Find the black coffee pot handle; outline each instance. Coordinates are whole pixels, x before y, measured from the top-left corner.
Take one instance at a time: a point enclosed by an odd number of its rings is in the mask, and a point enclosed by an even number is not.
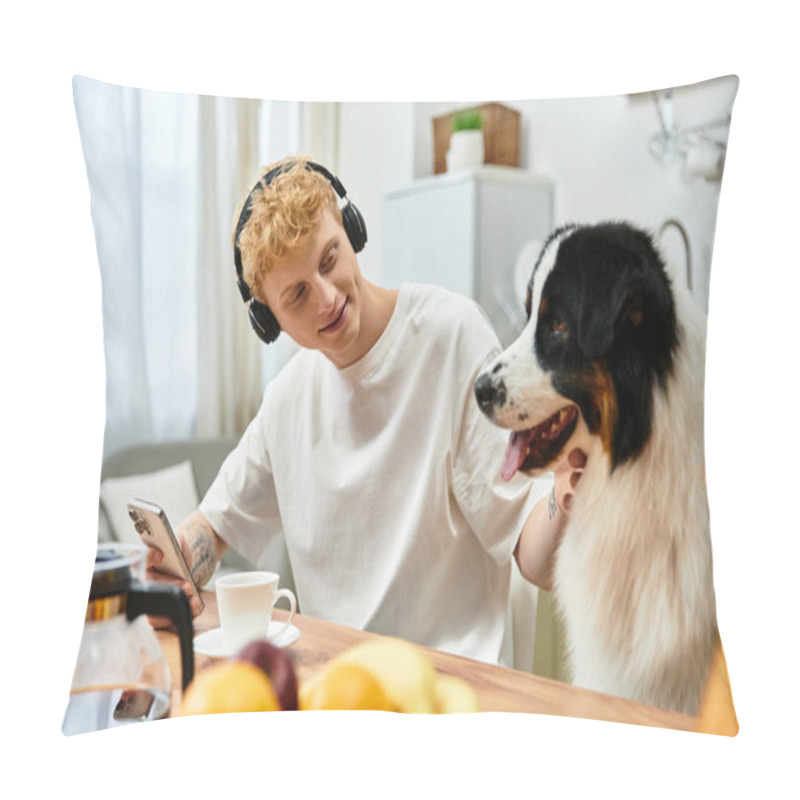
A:
[[[179,637],[181,656],[182,687],[184,691],[193,678],[194,672],[193,627],[190,604],[186,595],[179,587],[164,583],[155,583],[141,584],[137,582],[132,584],[128,594],[127,611],[127,619],[131,621],[142,614],[167,617],[174,623]]]

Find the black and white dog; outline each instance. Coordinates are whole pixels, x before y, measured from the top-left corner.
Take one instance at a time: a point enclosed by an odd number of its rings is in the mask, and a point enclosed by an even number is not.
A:
[[[519,470],[533,475],[544,471],[568,451],[578,446],[589,458],[576,490],[567,527],[556,557],[553,595],[564,620],[574,684],[683,713],[696,713],[718,638],[705,478],[703,429],[705,318],[688,297],[674,289],[649,235],[623,222],[591,226],[568,225],[555,231],[544,244],[526,291],[527,324],[521,335],[478,377],[474,387],[477,403],[495,424],[512,430],[501,474],[508,480]]]

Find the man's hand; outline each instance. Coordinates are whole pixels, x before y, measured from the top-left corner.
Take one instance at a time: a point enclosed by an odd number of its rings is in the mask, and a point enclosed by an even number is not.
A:
[[[181,523],[176,530],[176,538],[193,579],[198,587],[204,586],[211,577],[219,560],[227,548],[226,544],[216,533],[199,510]],[[149,545],[147,557],[147,579],[170,583],[180,587],[189,598],[192,615],[197,616],[200,612],[200,603],[192,596],[191,585],[182,579],[165,574],[157,569],[163,560],[163,552],[155,547]],[[158,628],[169,627],[171,623],[167,618],[148,617],[152,626]]]
[[[578,449],[573,449],[564,460],[558,463],[554,469],[554,485],[551,497],[549,511],[551,518],[556,514],[558,509],[567,514],[571,509],[575,489],[583,473],[587,458],[584,452]]]
[[[200,612],[200,605],[198,599],[194,596],[191,585],[181,578],[175,577],[159,570],[159,566],[163,561],[164,554],[159,548],[153,545],[148,545],[146,572],[148,580],[172,584],[182,589],[189,599],[192,616],[196,617]],[[193,558],[191,550],[179,526],[176,537],[182,553],[191,574],[193,574]],[[170,627],[171,623],[167,618],[157,617],[148,617],[154,628]]]

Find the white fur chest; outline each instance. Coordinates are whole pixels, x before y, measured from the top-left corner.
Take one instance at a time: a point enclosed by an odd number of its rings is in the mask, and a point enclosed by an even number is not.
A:
[[[578,685],[656,705],[692,708],[702,684],[716,631],[708,510],[703,472],[702,387],[689,388],[685,383],[669,399],[658,391],[655,395],[653,435],[642,453],[609,474],[608,459],[595,439],[587,450],[588,464],[576,493],[574,509],[557,557],[554,588],[556,600],[565,622],[573,682]],[[679,367],[674,379],[682,382],[691,376]]]

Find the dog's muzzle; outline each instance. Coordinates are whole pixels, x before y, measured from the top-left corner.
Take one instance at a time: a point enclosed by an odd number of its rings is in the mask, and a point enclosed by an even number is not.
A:
[[[473,388],[477,403],[481,410],[489,417],[493,417],[493,412],[495,408],[501,406],[505,403],[507,394],[505,385],[502,380],[495,382],[489,373],[484,372],[475,381]]]

